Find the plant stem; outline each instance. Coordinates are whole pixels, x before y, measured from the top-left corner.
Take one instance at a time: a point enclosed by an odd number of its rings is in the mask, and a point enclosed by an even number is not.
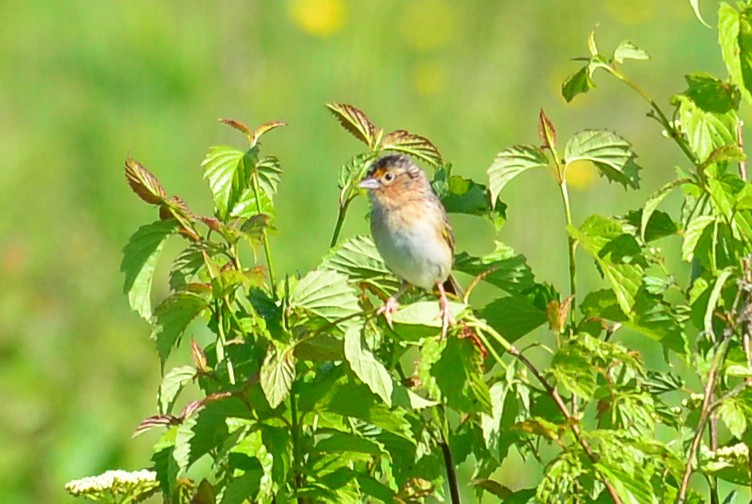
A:
[[[521,353],[518,349],[492,328],[485,323],[480,321],[475,321],[469,325],[479,329],[478,334],[487,348],[491,347],[482,332],[486,332],[492,336],[504,349],[525,365],[541,384],[549,395],[554,401],[559,409],[566,419],[566,423],[572,432],[576,440],[592,463],[596,463],[599,460],[587,441],[582,435],[577,419],[572,415],[564,401],[554,387],[550,385],[542,374],[529,359]],[[615,489],[605,477],[601,475],[601,480],[613,502],[619,504],[622,502]]]
[[[447,476],[451,499],[452,504],[461,504],[461,499],[458,486],[458,482],[456,472],[453,463],[451,452],[443,433],[442,434],[442,439],[439,444],[441,448],[443,455],[447,472]]]
[[[577,243],[567,230],[568,238],[568,250],[569,272],[570,294],[573,302],[576,301],[576,263],[575,256]],[[560,185],[560,190],[563,202],[567,227],[573,226],[573,222],[567,184],[565,178],[562,173]],[[575,310],[570,308],[569,313],[570,322],[574,325],[575,319]]]
[[[264,227],[261,231],[267,265],[271,287],[271,291],[273,299],[277,300],[276,284],[274,270],[270,245],[268,235]],[[262,214],[261,205],[259,196],[260,194],[257,169],[255,165],[252,174],[252,184],[258,215]]]
[[[346,216],[347,210],[352,199],[346,199],[344,204],[339,207],[338,215],[333,234],[330,244],[330,248],[332,248],[336,245]]]
[[[299,434],[299,428],[297,410],[296,400],[294,392],[294,383],[290,391],[289,402],[290,400],[291,427],[291,437],[293,445],[293,461],[294,485],[296,490],[300,488],[303,483],[301,469],[302,465],[302,461]],[[297,500],[299,504],[301,504],[306,500],[303,498],[298,496]]]
[[[694,153],[690,148],[665,114],[653,98],[636,83],[624,75],[616,68],[612,66],[606,66],[605,69],[615,77],[625,83],[640,95],[650,106],[657,116],[654,116],[667,132],[671,138],[675,141],[687,158],[691,161],[694,166],[698,166],[700,162]]]
[[[729,341],[728,337],[724,337],[719,345],[712,362],[708,375],[708,380],[705,387],[703,401],[701,408],[699,421],[691,444],[686,466],[678,496],[675,504],[684,504],[688,490],[689,480],[691,476],[697,453],[704,430],[711,413],[712,400],[718,374],[725,357]]]

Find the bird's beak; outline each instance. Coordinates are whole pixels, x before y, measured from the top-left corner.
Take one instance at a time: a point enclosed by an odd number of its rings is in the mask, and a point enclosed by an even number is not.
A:
[[[380,185],[378,180],[375,179],[371,177],[364,178],[358,185],[359,188],[367,189],[369,190],[373,190],[378,189]]]

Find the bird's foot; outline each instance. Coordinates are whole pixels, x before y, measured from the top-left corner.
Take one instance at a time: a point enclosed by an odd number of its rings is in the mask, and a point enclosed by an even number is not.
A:
[[[384,305],[377,310],[376,314],[377,316],[383,314],[386,321],[389,327],[393,328],[392,314],[397,312],[399,305],[395,297],[389,297],[386,301]]]
[[[439,283],[441,296],[440,299],[440,311],[442,323],[442,330],[441,337],[442,339],[446,338],[449,326],[455,324],[455,321],[450,310],[448,300],[445,291]]]

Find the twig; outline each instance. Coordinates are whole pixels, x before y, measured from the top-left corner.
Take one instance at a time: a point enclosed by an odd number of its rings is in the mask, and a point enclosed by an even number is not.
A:
[[[736,133],[737,137],[737,144],[743,153],[744,148],[743,133],[743,129],[744,123],[740,118],[737,123]],[[738,164],[739,174],[742,180],[747,181],[746,159],[741,159]]]
[[[724,338],[720,343],[712,362],[704,392],[703,402],[701,408],[699,421],[691,444],[686,466],[676,503],[677,504],[684,504],[688,490],[689,480],[691,476],[695,462],[697,452],[705,427],[710,415],[713,395],[719,370],[728,348],[729,338],[725,335]]]
[[[478,320],[477,322],[469,324],[478,329],[478,333],[487,348],[491,348],[482,332],[486,332],[492,336],[498,343],[502,345],[507,352],[523,363],[541,384],[549,395],[554,401],[558,408],[564,416],[567,424],[571,430],[577,442],[582,448],[589,460],[595,464],[598,460],[598,458],[585,438],[583,437],[577,421],[569,410],[566,404],[556,389],[550,385],[543,375],[530,360],[492,328]],[[621,504],[622,502],[615,489],[605,476],[601,475],[601,480],[613,502],[616,504]]]

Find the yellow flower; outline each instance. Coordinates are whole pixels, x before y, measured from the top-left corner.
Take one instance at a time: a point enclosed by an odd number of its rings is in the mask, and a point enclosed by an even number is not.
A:
[[[312,35],[320,37],[326,37],[330,36],[341,29],[344,24],[346,13],[346,6],[344,0],[288,0],[288,12],[290,17],[295,24],[304,31]]]
[[[402,34],[409,45],[420,51],[430,51],[444,46],[450,42],[455,34],[455,20],[459,17],[453,4],[445,0],[414,0],[405,4],[400,26]]]
[[[446,72],[444,68],[435,62],[424,62],[416,65],[412,71],[412,80],[415,90],[422,95],[433,95],[440,92],[444,89],[446,82]]]

